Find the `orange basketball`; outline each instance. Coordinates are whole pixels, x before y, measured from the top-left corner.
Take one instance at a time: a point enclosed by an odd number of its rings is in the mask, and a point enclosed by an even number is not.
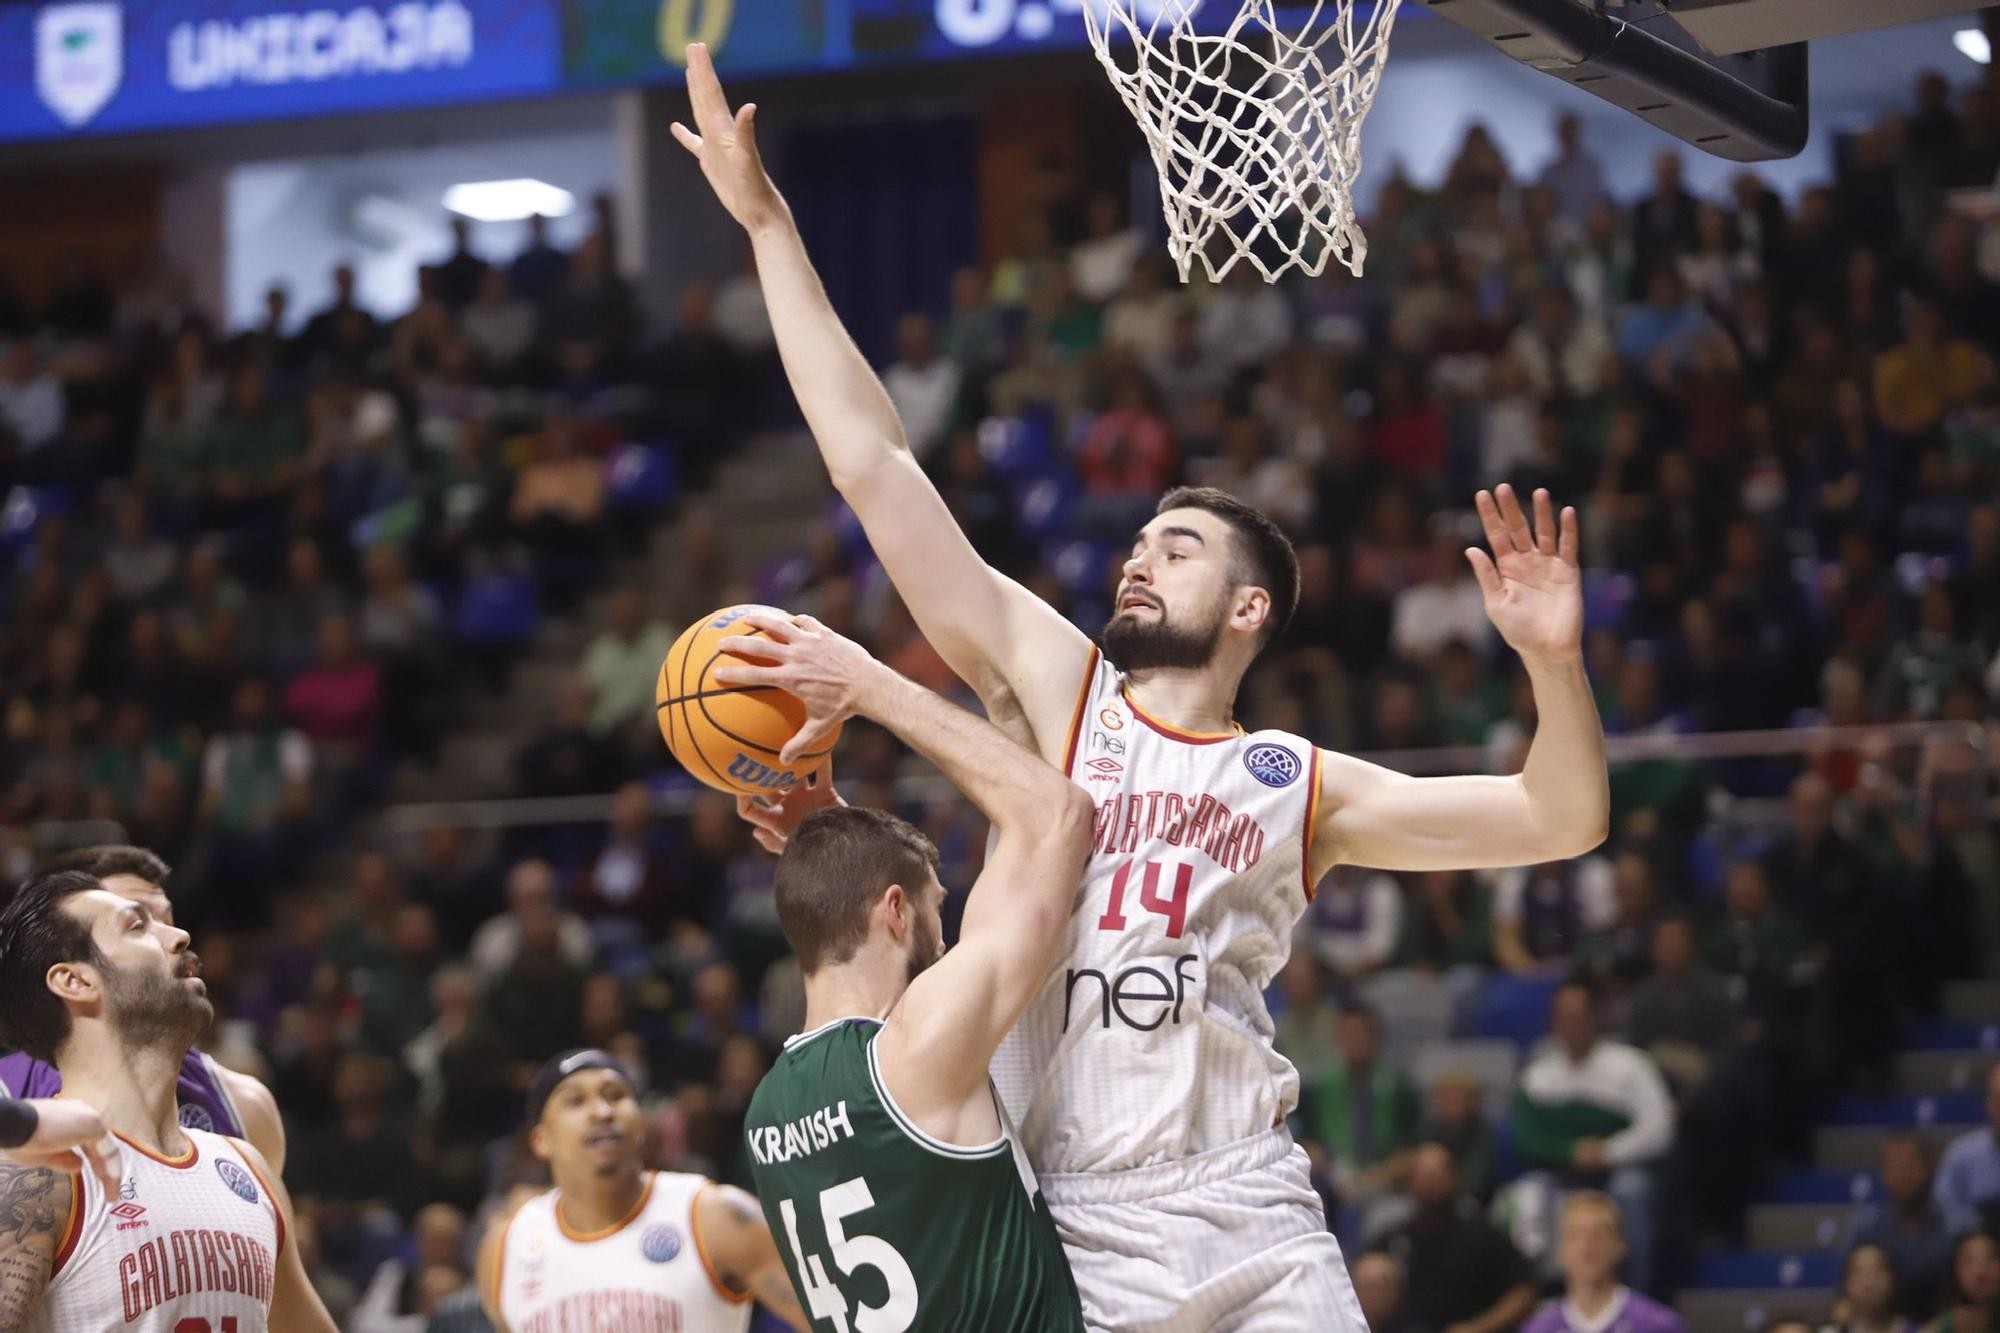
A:
[[[817,767],[838,738],[839,728],[827,737],[823,747],[784,766],[778,753],[805,721],[806,707],[793,695],[773,685],[733,687],[713,681],[712,672],[733,657],[716,647],[721,639],[739,634],[760,636],[762,631],[738,625],[744,615],[754,611],[784,618],[788,613],[766,606],[747,604],[723,609],[691,625],[672,646],[662,666],[656,686],[657,717],[669,749],[688,772],[708,786],[732,794],[771,795],[789,789]],[[764,665],[770,660],[745,657],[736,659]]]

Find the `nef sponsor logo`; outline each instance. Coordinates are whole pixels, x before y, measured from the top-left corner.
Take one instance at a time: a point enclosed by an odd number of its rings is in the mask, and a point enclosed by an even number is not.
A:
[[[1238,875],[1258,861],[1266,841],[1262,825],[1249,815],[1237,814],[1208,794],[1150,791],[1115,795],[1097,806],[1093,850],[1100,854],[1132,854],[1143,844],[1161,842],[1170,846],[1198,848],[1217,864]]]
[[[1186,1003],[1188,984],[1199,979],[1189,967],[1199,959],[1190,952],[1173,960],[1171,976],[1161,967],[1138,963],[1111,974],[1093,968],[1069,969],[1066,980],[1064,1032],[1074,1024],[1109,1028],[1114,1023],[1139,1031],[1153,1031],[1165,1024],[1180,1024]]]
[[[1303,769],[1301,762],[1293,752],[1278,744],[1265,743],[1248,747],[1243,756],[1243,762],[1247,771],[1260,782],[1269,787],[1282,788],[1297,780]]]

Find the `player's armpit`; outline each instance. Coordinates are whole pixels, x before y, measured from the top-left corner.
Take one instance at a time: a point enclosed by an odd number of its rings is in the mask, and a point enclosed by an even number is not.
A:
[[[224,1068],[220,1074],[242,1118],[245,1136],[261,1155],[275,1176],[283,1176],[288,1148],[283,1120],[273,1095],[257,1078]]]
[[[1061,794],[1034,828],[1002,832],[967,900],[958,944],[912,982],[876,1039],[877,1058],[887,1091],[918,1128],[949,1143],[971,1145],[990,1141],[994,1127],[987,1072],[994,1052],[1064,955],[1074,899],[1088,852],[1094,811],[1087,793],[1062,782]]]
[[[339,1333],[338,1327],[309,1280],[298,1245],[291,1240],[296,1231],[294,1210],[288,1190],[255,1146],[241,1139],[231,1139],[268,1191],[283,1228],[270,1310],[270,1328],[292,1333]]]
[[[860,519],[871,546],[922,633],[951,669],[978,693],[992,721],[1016,741],[1059,764],[1092,645],[1088,637],[1027,588],[990,566],[971,544],[928,476],[908,450],[897,450],[842,484],[843,494]]]
[[[808,1330],[812,1327],[797,1296],[760,1207],[754,1198],[738,1188],[710,1182],[697,1193],[692,1216],[699,1249],[713,1267],[714,1274],[735,1296],[750,1295],[795,1329]]]
[[[1416,871],[1529,865],[1581,855],[1602,842],[1603,827],[1582,820],[1566,826],[1533,798],[1522,778],[1484,775],[1415,778],[1337,752],[1321,751],[1318,802],[1313,819],[1309,873],[1314,882],[1334,865],[1345,863],[1383,869]]]
[[[30,1328],[51,1276],[54,1257],[72,1205],[72,1191],[79,1186],[69,1177],[49,1169],[0,1162],[0,1333],[21,1333]]]

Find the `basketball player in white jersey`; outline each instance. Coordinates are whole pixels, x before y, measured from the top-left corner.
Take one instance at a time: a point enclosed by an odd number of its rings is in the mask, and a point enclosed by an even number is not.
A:
[[[1284,535],[1262,515],[1219,491],[1175,491],[1136,536],[1100,648],[1046,604],[981,560],[910,451],[890,399],[832,310],[789,213],[757,156],[752,105],[731,113],[704,48],[689,48],[688,80],[696,127],[673,126],[723,204],[748,233],[786,371],[833,479],[928,641],[981,697],[993,721],[1083,785],[1098,802],[1097,838],[1068,930],[1069,966],[1058,968],[996,1057],[993,1075],[1040,1175],[1093,1326],[1160,1333],[1213,1329],[1361,1329],[1362,1316],[1298,1150],[1282,1125],[1297,1099],[1298,1075],[1275,1050],[1262,992],[1287,957],[1291,931],[1320,878],[1337,863],[1415,870],[1529,864],[1582,854],[1605,837],[1610,802],[1600,726],[1581,660],[1582,604],[1575,515],[1536,493],[1533,522],[1508,487],[1476,499],[1491,551],[1468,550],[1490,617],[1532,679],[1539,729],[1522,774],[1414,779],[1276,732],[1242,733],[1232,711],[1240,681],[1259,651],[1282,631],[1297,602],[1297,562]],[[786,799],[785,806],[825,800],[823,782]],[[822,729],[810,724],[791,748],[807,749]]]
[[[83,872],[63,871],[34,876],[0,915],[0,1039],[58,1068],[67,1096],[93,1106],[124,1147],[119,1187],[110,1191],[91,1173],[72,1177],[44,1168],[0,1165],[0,1333],[257,1333],[268,1328],[335,1333],[335,1325],[313,1292],[294,1244],[290,1198],[260,1153],[246,1142],[180,1124],[176,1082],[185,1052],[214,1015],[185,934]]]
[[[534,1153],[549,1163],[556,1187],[523,1203],[507,1221],[490,1228],[478,1258],[482,1304],[500,1333],[561,1333],[582,1328],[601,1333],[744,1333],[754,1299],[799,1330],[809,1327],[758,1204],[744,1192],[697,1175],[647,1170],[644,1165],[644,1123],[635,1088],[623,1066],[605,1051],[588,1049],[561,1053],[543,1066],[530,1087],[528,1113]]]
[[[284,1125],[272,1094],[256,1077],[226,1068],[197,1047],[189,1049],[177,1082],[182,1124],[251,1141],[278,1175],[284,1174],[287,1146]],[[67,869],[96,876],[106,889],[145,905],[156,920],[175,925],[173,906],[164,886],[172,870],[160,855],[137,846],[109,844],[83,848],[54,857],[37,868],[40,874]],[[53,1097],[62,1087],[54,1068],[19,1051],[0,1055],[0,1091],[24,1098]]]

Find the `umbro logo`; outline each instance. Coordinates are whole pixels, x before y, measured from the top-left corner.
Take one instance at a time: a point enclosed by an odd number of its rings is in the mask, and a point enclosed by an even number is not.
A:
[[[1100,757],[1086,762],[1084,766],[1092,771],[1088,780],[1092,781],[1117,782],[1125,767],[1120,761],[1107,757]]]
[[[116,1229],[120,1231],[149,1225],[143,1218],[146,1208],[128,1200],[117,1204],[107,1210],[110,1215],[119,1219]]]

